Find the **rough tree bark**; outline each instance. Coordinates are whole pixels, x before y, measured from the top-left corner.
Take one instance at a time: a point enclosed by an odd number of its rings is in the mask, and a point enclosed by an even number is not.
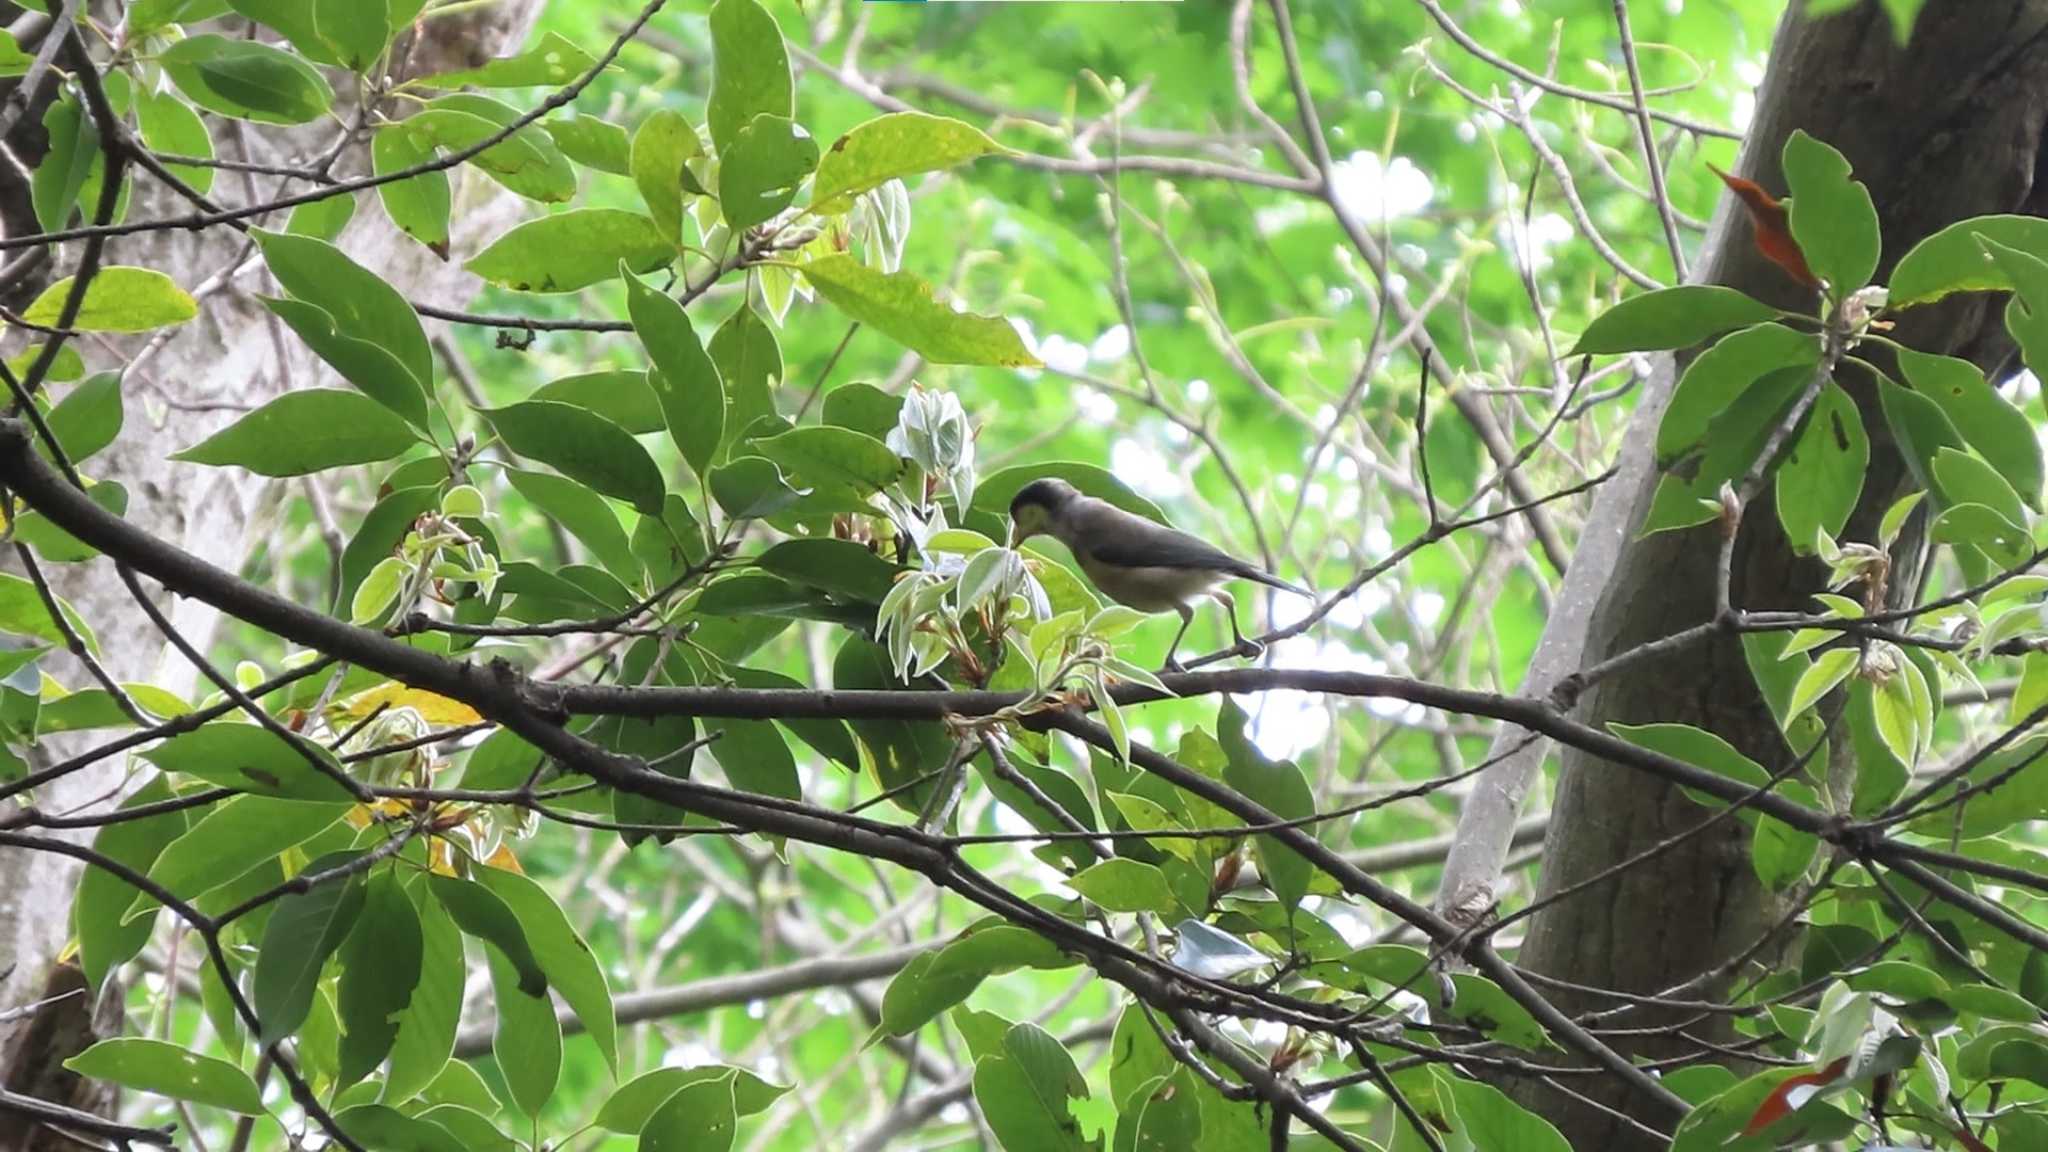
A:
[[[155,232],[117,238],[108,245],[104,263],[156,267],[201,297],[201,315],[151,351],[147,338],[81,343],[89,371],[122,370],[126,418],[119,440],[84,469],[93,477],[120,481],[130,493],[127,519],[218,565],[239,569],[270,514],[293,493],[238,469],[209,469],[167,461],[168,454],[198,441],[284,389],[343,385],[256,301],[255,294],[278,292],[244,238],[226,227],[200,232]],[[396,230],[367,193],[338,245],[414,299],[460,307],[479,284],[461,262],[520,217],[518,203],[470,170],[458,169],[453,257],[444,262]],[[37,1000],[52,977],[50,962],[66,940],[77,863],[49,853],[0,853],[0,1010]],[[43,565],[54,586],[94,625],[108,670],[121,681],[148,681],[187,695],[211,690],[138,611],[109,563],[95,561],[81,565]],[[543,0],[511,0],[426,24],[422,40],[405,58],[408,75],[470,67],[519,47],[538,16]],[[24,1042],[38,1021],[28,1017],[0,1025],[0,1073],[23,1090],[49,1098],[67,1087],[46,1075],[92,1038],[82,1019],[62,1028],[44,1019],[38,1033],[74,1037],[61,1045]],[[273,129],[239,131],[215,121],[216,154],[285,164],[325,151],[336,137],[331,125],[281,138]],[[126,765],[118,758],[39,791],[37,804],[60,812],[121,788]],[[138,170],[128,219],[162,218],[190,211],[190,205]],[[277,179],[219,172],[211,196],[224,203],[251,203],[276,195]],[[194,601],[162,605],[187,638],[208,648],[218,613]],[[38,108],[7,143],[23,166],[33,166],[42,147]],[[12,165],[0,165],[0,199],[15,203],[26,176]],[[339,164],[343,173],[367,169],[367,152],[360,149]],[[82,669],[52,667],[67,684],[84,687]],[[59,758],[70,746],[49,740],[39,759]],[[89,1013],[87,1000],[74,996],[59,1011]],[[76,253],[65,252],[58,271],[67,272]],[[20,348],[19,334],[9,334],[8,355]],[[282,228],[283,214],[256,224]],[[76,1100],[90,1110],[102,1101]]]
[[[1948,223],[1977,214],[2048,210],[2048,190],[2036,178],[2048,108],[2048,0],[1932,0],[1907,47],[1899,50],[1879,4],[1810,22],[1796,2],[1780,26],[1742,159],[1743,173],[1782,194],[1779,155],[1791,131],[1803,129],[1841,149],[1870,188],[1884,225],[1885,274],[1913,243]],[[1770,922],[1771,903],[1754,878],[1742,829],[1733,824],[1541,912],[1533,921],[1519,961],[1534,971],[1582,984],[1651,993],[1687,979],[1748,946]],[[1783,765],[1788,752],[1746,669],[1739,641],[1723,637],[1593,687],[1578,712],[1591,723],[1676,721],[1713,731],[1765,766]],[[1567,753],[1558,782],[1539,896],[1572,884],[1697,823],[1705,814],[1670,786],[1583,755]],[[1588,664],[1712,617],[1718,534],[1708,527],[1630,541],[1600,601],[1585,654]],[[1748,609],[1804,609],[1821,583],[1818,567],[1791,554],[1766,491],[1754,502],[1735,555],[1734,603]],[[1991,368],[2007,350],[1999,309],[1977,296],[1907,313],[1897,336],[1918,349],[1966,355]],[[1699,261],[1695,280],[1730,285],[1788,307],[1805,306],[1794,284],[1754,252],[1747,223],[1723,208]],[[1663,1146],[1612,1116],[1525,1083],[1521,1088],[1579,1149],[1629,1151]],[[1873,467],[1846,538],[1863,540],[1901,486],[1901,464],[1869,402],[1869,381],[1845,378],[1873,431]],[[1636,482],[1628,524],[1640,523],[1656,478]],[[1601,1100],[1652,1120],[1624,1091],[1594,1091]],[[1560,1004],[1570,1012],[1613,1006],[1604,998],[1566,996]],[[1635,1053],[1649,1057],[1687,1045],[1650,1040],[1635,1044]],[[1631,1028],[1672,1022],[1647,1012],[1628,1018]]]

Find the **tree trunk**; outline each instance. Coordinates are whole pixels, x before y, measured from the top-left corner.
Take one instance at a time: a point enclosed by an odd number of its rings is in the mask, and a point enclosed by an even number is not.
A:
[[[1842,150],[1873,194],[1884,228],[1884,276],[1911,244],[1957,219],[1988,213],[2042,213],[2048,194],[2035,180],[2048,104],[2048,0],[1932,0],[1902,51],[1877,3],[1811,22],[1796,3],[1780,27],[1741,164],[1745,174],[1782,195],[1779,153],[1793,129],[1802,129]],[[1742,826],[1733,823],[1538,913],[1518,959],[1531,970],[1586,985],[1650,993],[1683,981],[1748,947],[1772,921],[1772,904],[1754,877]],[[1747,671],[1739,641],[1721,637],[1594,687],[1580,703],[1580,715],[1590,723],[1674,721],[1710,729],[1768,768],[1785,764],[1788,752]],[[1557,785],[1540,895],[1571,885],[1699,822],[1706,813],[1663,782],[1568,752]],[[1595,612],[1587,665],[1712,617],[1718,536],[1712,525],[1631,541]],[[1804,609],[1821,585],[1820,568],[1791,554],[1767,491],[1750,508],[1736,552],[1732,597],[1741,609]],[[2009,350],[2000,312],[1980,296],[1909,311],[1896,335],[1919,349],[1969,356],[1989,368]],[[1789,279],[1755,252],[1747,223],[1724,204],[1699,261],[1697,280],[1734,286],[1772,302],[1811,310]],[[1580,1149],[1623,1150],[1663,1146],[1610,1115],[1525,1083],[1521,1088]],[[1864,539],[1900,488],[1903,468],[1869,400],[1869,382],[1847,379],[1873,433],[1872,467],[1846,539]],[[1693,1047],[1685,1041],[1616,1039],[1647,1058]],[[1593,1091],[1602,1102],[1650,1118],[1625,1091]],[[1641,524],[1656,477],[1638,483],[1630,523]],[[1560,1006],[1574,1012],[1613,1006],[1606,998],[1566,996]],[[1632,1012],[1630,1028],[1672,1023],[1675,1016]]]
[[[204,232],[160,231],[115,238],[107,246],[104,263],[146,266],[164,271],[202,302],[199,318],[170,332],[158,350],[148,337],[79,343],[90,371],[121,369],[126,418],[118,441],[83,467],[88,476],[119,481],[130,493],[126,519],[214,564],[237,570],[294,490],[237,469],[212,469],[166,459],[284,390],[346,385],[254,299],[277,291],[245,237],[221,226]],[[392,227],[372,193],[361,194],[355,216],[336,244],[413,299],[454,306],[466,303],[479,285],[461,263],[521,216],[519,204],[471,169],[458,168],[452,256],[445,262]],[[0,852],[0,1010],[35,1000],[52,976],[49,961],[65,943],[78,864],[50,853]],[[94,626],[108,671],[123,682],[147,681],[188,696],[212,690],[136,609],[109,562],[96,560],[80,565],[41,565],[55,588]],[[518,48],[541,10],[541,0],[514,0],[427,23],[424,40],[404,58],[408,75],[468,67]],[[333,126],[286,135],[210,119],[219,157],[292,164],[332,146]],[[37,791],[35,802],[48,811],[63,811],[104,797],[122,786],[127,759],[118,756]],[[191,205],[134,168],[130,221],[189,213]],[[218,202],[241,205],[277,196],[279,179],[221,171],[210,195]],[[182,633],[203,651],[209,649],[218,613],[189,601],[162,605]],[[66,1058],[78,1050],[28,1053],[18,1041],[36,1024],[31,1017],[0,1025],[0,1070],[12,1052],[39,1064]],[[26,166],[36,163],[42,142],[38,106],[9,141]],[[35,762],[47,764],[106,736],[89,732],[76,741],[50,740],[32,751]],[[16,203],[24,173],[0,169],[0,199]],[[84,672],[65,661],[50,668],[69,687],[86,687]],[[337,166],[345,174],[368,169],[367,149],[359,147]],[[281,229],[282,214],[256,224]]]

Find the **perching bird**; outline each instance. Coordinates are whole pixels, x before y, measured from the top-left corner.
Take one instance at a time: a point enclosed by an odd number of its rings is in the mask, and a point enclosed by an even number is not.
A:
[[[1042,478],[1023,487],[1011,501],[1012,548],[1041,533],[1062,541],[1098,590],[1122,605],[1145,613],[1178,612],[1183,622],[1169,648],[1165,666],[1170,670],[1182,670],[1174,655],[1194,616],[1194,605],[1206,597],[1224,606],[1238,650],[1256,656],[1260,648],[1242,635],[1235,617],[1234,599],[1220,587],[1233,578],[1247,579],[1312,599],[1313,594],[1252,564],[1228,555],[1198,538],[1125,511],[1105,501],[1087,496],[1062,479]]]

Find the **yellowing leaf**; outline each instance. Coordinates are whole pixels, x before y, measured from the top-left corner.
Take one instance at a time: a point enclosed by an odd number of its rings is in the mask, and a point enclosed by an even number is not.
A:
[[[458,701],[396,682],[387,682],[341,701],[335,706],[341,715],[352,718],[367,716],[381,707],[411,709],[428,723],[439,726],[462,726],[481,722],[482,718],[474,709]]]

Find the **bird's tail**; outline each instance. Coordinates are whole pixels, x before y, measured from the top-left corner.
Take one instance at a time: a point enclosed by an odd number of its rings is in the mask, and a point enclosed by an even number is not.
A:
[[[1240,573],[1243,577],[1279,590],[1286,591],[1311,600],[1317,598],[1313,592],[1303,587],[1287,581],[1271,573],[1253,566],[1247,565],[1246,570]]]

